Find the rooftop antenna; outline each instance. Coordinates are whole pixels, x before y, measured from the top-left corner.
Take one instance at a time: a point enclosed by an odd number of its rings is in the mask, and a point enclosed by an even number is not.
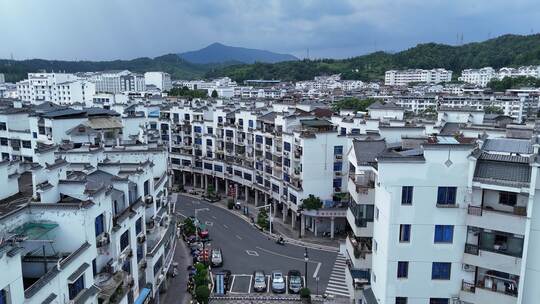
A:
[[[463,31],[461,34],[460,41],[460,45],[463,45],[464,38]]]
[[[306,57],[309,61],[310,57],[309,52],[309,48],[307,48],[306,53]]]

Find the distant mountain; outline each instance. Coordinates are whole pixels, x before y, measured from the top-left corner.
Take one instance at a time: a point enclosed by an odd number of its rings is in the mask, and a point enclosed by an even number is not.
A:
[[[306,80],[318,75],[340,73],[344,79],[376,80],[382,80],[386,70],[395,69],[418,68],[428,69],[435,68],[445,68],[453,71],[456,78],[463,69],[490,66],[494,68],[500,68],[505,66],[540,65],[540,34],[532,35],[505,35],[489,40],[456,46],[432,43],[420,44],[414,47],[400,52],[390,53],[381,51],[365,55],[341,60],[327,59],[294,61],[271,64],[261,63],[225,66],[220,69],[213,69],[206,73],[206,77],[210,78],[224,76],[228,76],[237,81],[248,79],[278,79],[289,81]]]
[[[253,63],[257,62],[272,63],[287,61],[294,61],[299,59],[294,56],[287,54],[281,54],[263,50],[229,46],[218,43],[214,43],[206,47],[195,51],[179,53],[178,56],[192,63],[204,64],[213,63],[228,63],[232,62],[241,63]]]

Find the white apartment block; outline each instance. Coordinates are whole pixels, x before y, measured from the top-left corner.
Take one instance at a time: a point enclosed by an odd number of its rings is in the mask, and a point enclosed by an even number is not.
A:
[[[0,73],[0,84],[5,83],[5,75],[2,73]]]
[[[497,71],[490,67],[486,67],[479,69],[466,69],[462,71],[462,75],[458,78],[460,81],[485,87],[491,80],[496,79],[501,80],[506,77],[514,78],[522,76],[527,77],[540,78],[540,66],[523,66],[517,68],[503,67]]]
[[[427,70],[419,69],[397,70],[391,70],[385,72],[385,85],[393,85],[402,86],[406,85],[410,83],[437,83],[450,82],[452,79],[452,71],[447,70],[441,68],[437,69]]]
[[[95,85],[91,82],[81,79],[73,74],[55,73],[28,73],[28,79],[17,83],[17,90],[18,96],[22,101],[37,104],[45,102],[55,102],[61,104],[70,104],[79,103],[84,105],[88,105],[96,91]]]
[[[99,92],[113,93],[130,92],[143,92],[146,90],[145,83],[145,79],[144,75],[125,70],[123,71],[106,71],[94,73],[88,76],[87,75],[88,79],[96,84],[96,91]]]
[[[163,72],[147,72],[144,74],[145,84],[148,85],[153,85],[157,87],[160,91],[165,92],[163,91],[168,91],[172,88],[172,84],[170,74]]]

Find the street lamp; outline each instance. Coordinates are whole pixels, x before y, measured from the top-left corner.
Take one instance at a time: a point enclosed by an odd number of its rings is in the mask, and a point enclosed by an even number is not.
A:
[[[308,250],[306,246],[305,248],[304,256],[305,268],[305,286],[307,289],[308,281],[307,282],[308,275],[308,270],[307,270],[309,258],[308,255]]]

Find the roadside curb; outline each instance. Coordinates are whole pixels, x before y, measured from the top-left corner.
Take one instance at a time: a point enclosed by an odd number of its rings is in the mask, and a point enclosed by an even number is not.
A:
[[[329,246],[308,242],[295,239],[285,236],[281,234],[271,234],[265,230],[256,229],[268,237],[275,239],[279,236],[282,236],[289,244],[306,247],[314,249],[332,252],[339,252],[339,247]],[[251,223],[250,219],[244,215],[233,211],[224,206],[219,202],[214,203],[210,203],[198,196],[185,193],[176,193],[179,195],[191,198],[200,200],[213,205],[224,210],[225,210],[257,228],[253,223]]]

